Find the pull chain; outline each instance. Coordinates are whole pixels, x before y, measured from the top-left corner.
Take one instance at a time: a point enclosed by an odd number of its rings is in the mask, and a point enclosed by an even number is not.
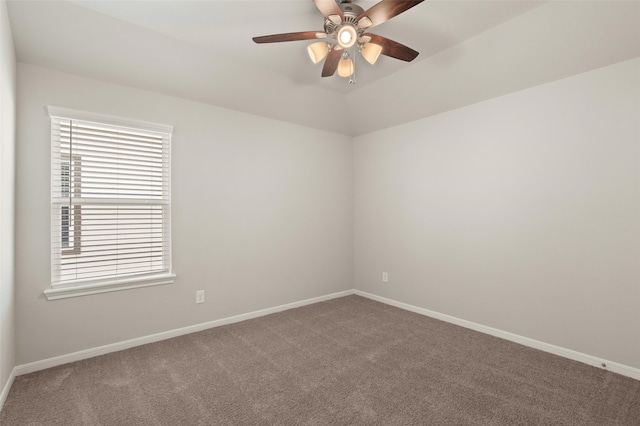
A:
[[[356,54],[354,50],[354,54],[350,55],[352,56],[353,72],[349,78],[349,84],[356,84],[356,80],[355,76],[356,70]]]

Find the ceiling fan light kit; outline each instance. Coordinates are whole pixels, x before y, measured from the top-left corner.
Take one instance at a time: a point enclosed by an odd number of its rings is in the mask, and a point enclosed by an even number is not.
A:
[[[322,77],[334,75],[337,69],[339,77],[351,77],[350,83],[354,82],[353,78],[355,70],[353,53],[349,54],[349,49],[358,50],[363,57],[369,64],[374,65],[381,54],[387,56],[409,62],[417,57],[418,52],[390,39],[366,32],[370,29],[398,15],[425,0],[383,0],[373,6],[366,11],[349,0],[312,0],[324,17],[324,32],[314,31],[278,34],[252,38],[257,44],[266,43],[319,39],[326,39],[326,41],[316,42],[306,47],[312,63],[316,64],[325,59],[322,72]]]
[[[374,65],[379,57],[382,51],[382,46],[374,43],[364,43],[360,49],[361,54],[366,61],[372,65]]]
[[[354,64],[352,59],[348,55],[344,55],[340,60],[338,67],[338,75],[342,77],[351,77],[354,73]]]
[[[357,41],[357,32],[354,26],[350,24],[342,24],[340,28],[337,33],[337,42],[343,49],[347,49],[353,47]]]
[[[329,44],[325,42],[318,42],[308,45],[307,50],[311,59],[314,64],[316,64],[323,60],[327,56],[329,52]]]

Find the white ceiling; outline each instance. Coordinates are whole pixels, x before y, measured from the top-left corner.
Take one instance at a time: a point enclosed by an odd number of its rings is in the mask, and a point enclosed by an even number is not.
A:
[[[301,31],[323,31],[324,18],[311,0],[246,0],[218,1],[73,1],[73,3],[121,20],[189,43],[215,53],[226,55],[251,64],[255,67],[266,68],[285,75],[300,84],[314,85],[344,93],[355,88],[342,78],[320,78],[321,65],[314,66],[309,60],[305,48],[310,43],[305,41],[257,45],[250,39],[254,36]],[[394,39],[422,53],[416,60],[427,57],[528,10],[541,3],[526,2],[484,1],[427,1],[376,28],[373,32]],[[391,58],[383,57],[374,69],[365,62],[358,69],[358,87],[386,76],[409,65]],[[357,0],[353,2],[366,10],[376,4],[376,0]]]
[[[397,41],[421,52],[411,64],[383,56],[374,67],[360,60],[356,65],[357,85],[351,85],[341,77],[320,78],[321,65],[312,65],[306,53],[306,41],[257,45],[251,41],[252,36],[323,29],[323,18],[311,0],[105,1],[54,1],[9,0],[9,13],[19,61],[194,100],[347,135],[363,134],[623,60],[640,56],[640,3],[636,1],[574,1],[532,2],[516,0],[488,1],[428,0],[371,31]],[[355,0],[365,10],[377,1]]]

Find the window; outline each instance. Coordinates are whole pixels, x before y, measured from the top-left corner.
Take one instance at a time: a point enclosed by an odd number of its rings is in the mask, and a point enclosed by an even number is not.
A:
[[[68,202],[60,206],[61,219],[60,223],[61,229],[61,238],[62,256],[80,252],[80,240],[81,230],[80,226],[81,220],[81,205],[71,206]],[[61,195],[63,199],[70,200],[70,195],[71,185],[70,181],[72,164],[68,153],[61,153],[61,161],[60,165],[61,169],[60,177],[61,181]],[[80,157],[76,156],[73,163],[74,171],[74,177],[78,179],[73,190],[80,194],[81,182],[79,181],[81,164]]]
[[[172,282],[170,227],[171,206],[170,197],[170,146],[172,127],[103,116],[54,107],[48,107],[51,123],[52,160],[51,173],[51,225],[52,281],[50,289],[44,290],[48,300]]]

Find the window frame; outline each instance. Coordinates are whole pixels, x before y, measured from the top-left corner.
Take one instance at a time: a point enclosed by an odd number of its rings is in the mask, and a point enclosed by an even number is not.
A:
[[[60,218],[59,229],[54,229],[54,221],[52,216],[50,249],[52,254],[51,287],[43,291],[47,300],[53,300],[142,287],[170,284],[174,282],[175,276],[172,265],[171,216],[171,178],[170,174],[171,164],[171,142],[173,126],[75,110],[53,106],[46,106],[46,111],[52,123],[54,118],[67,120],[89,122],[110,126],[115,126],[157,133],[167,134],[166,152],[167,156],[167,178],[166,189],[168,193],[163,205],[167,210],[167,214],[163,221],[163,227],[166,231],[168,263],[162,272],[127,276],[122,275],[85,279],[80,279],[64,282],[54,282],[55,275],[54,271],[56,255],[60,258],[81,254],[82,249],[82,204],[74,203],[71,191],[80,193],[82,185],[82,156],[71,153],[64,153],[55,158],[54,147],[54,135],[50,133],[51,153],[51,199],[52,207],[50,215],[54,215],[56,207],[65,208],[58,200],[65,197],[54,193],[54,173],[60,173],[60,182],[64,181],[63,172],[65,154],[69,165],[69,183],[73,178],[74,184],[69,191],[69,208],[68,233],[73,229],[73,246],[65,248],[62,241],[64,229],[63,212],[59,211]],[[57,237],[59,248],[54,247]],[[69,233],[67,244],[71,244]],[[120,201],[115,205],[123,205]]]

